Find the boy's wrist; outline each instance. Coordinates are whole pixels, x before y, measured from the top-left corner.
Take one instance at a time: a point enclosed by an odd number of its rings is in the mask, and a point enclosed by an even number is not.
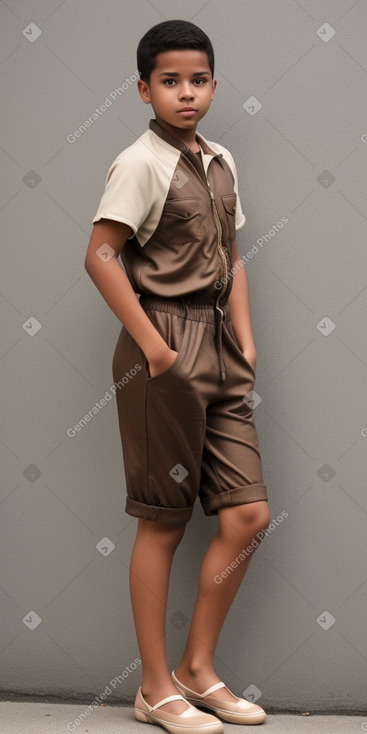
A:
[[[247,349],[242,351],[246,359],[251,365],[253,368],[255,372],[256,370],[257,353],[252,350],[251,351]]]
[[[257,356],[256,350],[245,348],[247,349],[242,350],[244,355],[247,357],[245,358],[249,358],[252,360],[256,362]]]
[[[146,352],[145,356],[148,361],[154,353],[154,356],[158,356],[161,352],[163,345],[166,349],[170,349],[169,348],[167,344],[164,340],[165,339],[161,339],[161,341],[151,350],[147,353]]]

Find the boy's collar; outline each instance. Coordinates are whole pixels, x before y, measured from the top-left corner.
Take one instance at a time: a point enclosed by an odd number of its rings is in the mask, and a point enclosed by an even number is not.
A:
[[[184,142],[173,136],[160,126],[156,119],[152,118],[149,122],[149,127],[151,130],[165,141],[174,147],[175,147],[184,153],[186,153],[191,150]],[[204,154],[216,157],[223,157],[222,153],[217,153],[209,147],[204,137],[197,132],[196,133],[196,138],[204,153]]]

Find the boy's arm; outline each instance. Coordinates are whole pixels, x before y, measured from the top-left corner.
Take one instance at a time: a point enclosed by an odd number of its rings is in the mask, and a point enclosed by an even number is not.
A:
[[[234,239],[232,249],[232,267],[236,269],[233,278],[232,289],[228,299],[234,333],[242,351],[246,358],[256,370],[256,363],[257,355],[251,327],[250,310],[247,275],[243,262],[239,252],[236,240]]]
[[[104,299],[135,341],[138,343],[149,363],[150,376],[153,377],[171,366],[177,356],[177,352],[170,349],[142,308],[127,276],[117,259],[128,238],[133,234],[133,230],[127,224],[107,219],[102,219],[94,224],[84,263],[86,270]],[[102,245],[107,243],[114,251],[114,255],[107,261],[102,260],[96,252]]]

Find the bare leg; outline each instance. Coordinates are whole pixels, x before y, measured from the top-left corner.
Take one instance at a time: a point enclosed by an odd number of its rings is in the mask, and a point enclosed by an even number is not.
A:
[[[136,631],[142,666],[142,694],[148,704],[153,705],[164,698],[179,693],[170,676],[166,656],[165,633],[166,612],[169,580],[174,554],[184,534],[186,525],[177,525],[169,526],[163,523],[139,519],[136,537],[132,552],[130,566],[130,591]],[[159,710],[179,714],[188,709],[188,705],[182,701],[174,701],[162,706]]]
[[[198,592],[186,646],[182,659],[175,670],[178,680],[196,692],[201,693],[220,680],[213,668],[213,660],[215,649],[223,623],[251,560],[254,551],[238,564],[220,584],[215,581],[218,577],[255,538],[258,532],[268,527],[271,518],[267,501],[262,501],[231,507],[222,508],[218,513],[219,528],[211,543],[203,560],[200,575]],[[237,701],[226,689],[220,689],[212,695],[224,700]]]

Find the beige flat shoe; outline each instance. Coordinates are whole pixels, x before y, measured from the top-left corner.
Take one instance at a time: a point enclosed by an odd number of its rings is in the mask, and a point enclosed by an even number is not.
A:
[[[225,687],[233,696],[234,694],[227,688],[223,682],[218,682],[207,689],[204,693],[200,694],[184,686],[177,678],[173,670],[171,676],[177,688],[187,700],[191,702],[196,706],[202,706],[211,710],[220,718],[228,722],[243,724],[259,724],[264,722],[266,717],[265,711],[259,706],[251,703],[244,699],[240,698],[236,702],[225,701],[209,695],[219,689]]]
[[[198,732],[205,734],[223,734],[224,731],[222,722],[210,714],[205,714],[197,709],[192,705],[180,694],[168,696],[152,706],[146,702],[139,687],[135,700],[134,708],[135,716],[138,721],[146,722],[159,725],[166,729],[171,734],[184,734]],[[158,712],[157,709],[164,704],[176,700],[183,700],[188,706],[187,710],[178,715],[164,711]]]

